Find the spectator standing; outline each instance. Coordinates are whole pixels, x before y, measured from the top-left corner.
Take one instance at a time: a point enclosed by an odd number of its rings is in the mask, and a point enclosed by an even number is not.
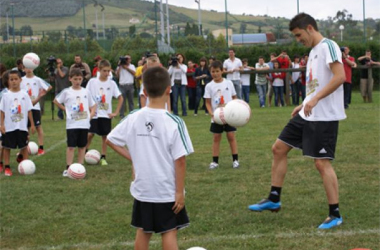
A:
[[[16,67],[11,69],[14,70],[18,70],[22,78],[23,77],[27,74],[26,73],[24,70],[25,69],[23,64],[22,59],[18,59],[16,62]]]
[[[119,87],[121,94],[122,92],[123,102],[120,111],[120,118],[124,118],[126,109],[126,101],[128,101],[129,112],[130,112],[135,109],[134,108],[134,78],[136,73],[136,69],[135,67],[131,62],[131,58],[129,55],[125,55],[125,60],[119,61],[118,66],[116,70],[116,76],[118,77],[119,81]]]
[[[138,94],[138,102],[139,108],[141,108],[141,104],[140,93],[139,95],[142,85],[142,77],[144,65],[146,62],[144,57],[143,59],[138,61],[138,67],[136,69],[135,75],[136,87],[136,91]]]
[[[341,48],[342,52],[342,60],[344,68],[346,78],[344,84],[343,83],[344,91],[344,106],[346,110],[348,108],[350,103],[351,103],[352,79],[352,68],[357,66],[355,62],[355,59],[349,55],[350,49],[349,51],[349,47],[343,47],[345,48]]]
[[[94,59],[95,64],[93,69],[92,72],[92,77],[96,77],[98,76],[97,73],[99,69],[99,63],[102,59],[102,57],[100,56],[96,56]]]
[[[68,67],[64,66],[61,58],[57,58],[56,61],[56,68],[54,72],[55,82],[55,96],[57,96],[61,91],[70,86],[69,75],[69,71]],[[59,109],[57,114],[58,118],[59,119],[63,120],[64,118],[64,113],[62,109]]]
[[[256,87],[259,98],[259,104],[261,108],[264,108],[265,106],[266,101],[267,85],[268,80],[266,74],[258,73],[256,74],[255,83]],[[260,56],[258,62],[255,66],[257,72],[261,71],[262,70],[266,70],[270,69],[269,65],[264,62],[264,60],[263,56]]]
[[[188,97],[188,108],[189,110],[193,110],[195,109],[196,93],[196,81],[194,77],[194,75],[196,68],[194,63],[190,60],[188,60],[187,79],[188,83],[187,87]]]
[[[306,72],[304,71],[305,72],[301,72],[301,93],[302,101],[305,100],[306,96]],[[300,62],[300,67],[305,68],[306,68],[309,56],[306,54],[305,54]]]
[[[279,62],[280,68],[281,69],[287,69],[290,67],[291,63],[291,61],[285,50],[283,50],[281,54],[276,58],[273,60],[277,60]],[[289,96],[290,91],[289,88],[289,80],[288,82],[289,77],[289,73],[285,73],[284,83],[284,87],[283,90],[286,97],[285,96],[285,101],[287,105],[290,105]]]
[[[184,55],[180,54],[177,54],[177,62],[172,63],[168,70],[168,71],[171,78],[172,86],[173,106],[172,104],[173,109],[173,113],[178,116],[178,97],[180,96],[182,108],[182,116],[187,116],[186,97],[186,87],[188,83],[186,74],[187,72],[187,67],[184,63],[185,59]]]
[[[273,74],[272,72],[273,83],[274,84],[272,84],[275,96],[275,106],[278,106],[279,101],[281,102],[280,107],[284,106],[284,100],[283,95],[284,97],[284,90],[283,92],[284,86],[284,80],[286,76],[285,72],[274,72]],[[274,69],[279,69],[279,63],[276,61],[274,61]]]
[[[301,88],[301,73],[299,72],[292,72],[291,82],[292,98],[292,104],[295,105],[299,105],[299,99]],[[293,69],[297,69],[300,68],[300,60],[299,56],[296,55],[294,58],[294,62],[292,62],[292,67]]]
[[[5,85],[3,81],[3,75],[6,71],[6,68],[4,64],[2,63],[0,63],[0,93],[5,87]]]
[[[75,55],[74,61],[76,62],[72,65],[71,64],[70,71],[72,68],[76,68],[80,69],[83,75],[83,81],[81,85],[81,86],[85,88],[87,84],[91,77],[91,72],[90,68],[87,63],[84,62],[83,63],[80,55]]]
[[[239,58],[235,57],[235,53],[234,49],[230,48],[229,51],[229,58],[225,60],[223,64],[224,72],[228,74],[227,75],[226,78],[231,81],[232,81],[238,98],[242,100],[242,92],[240,74],[240,70],[244,70],[243,69],[242,61]]]
[[[242,92],[242,97],[245,102],[249,103],[250,87],[250,80],[251,74],[249,73],[245,73],[247,74],[241,74]],[[250,71],[256,69],[253,67],[248,66],[248,58],[247,60],[246,58],[242,60],[243,67],[243,71]]]
[[[197,85],[196,90],[196,100],[194,112],[194,116],[197,116],[199,104],[202,97],[204,96],[205,90],[206,85],[211,81],[211,75],[208,67],[206,57],[205,59],[204,57],[200,59],[200,64],[198,68],[197,66],[195,73],[195,77]],[[203,98],[203,104],[202,108],[206,109],[204,110],[207,116],[208,112],[207,108],[205,108],[205,98]]]
[[[266,75],[268,82],[268,89],[267,93],[268,99],[268,106],[271,107],[272,100],[273,94],[273,85],[272,87],[273,81],[272,74],[270,73]],[[277,57],[275,53],[271,53],[270,56],[270,61],[267,63],[270,69],[272,69],[274,68],[272,60]]]
[[[372,101],[373,79],[369,79],[368,76],[368,69],[363,69],[361,70],[360,89],[361,93],[364,102],[372,102]],[[371,55],[371,51],[367,50],[364,56],[359,57],[358,60],[359,61],[361,65],[369,66],[376,65],[380,65],[380,63],[375,60]]]

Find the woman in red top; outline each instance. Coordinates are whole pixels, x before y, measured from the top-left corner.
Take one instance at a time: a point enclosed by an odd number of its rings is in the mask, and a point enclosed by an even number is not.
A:
[[[188,60],[187,80],[188,82],[187,88],[188,94],[188,106],[189,110],[193,110],[195,109],[196,93],[196,82],[194,77],[194,73],[196,69],[195,65],[194,64],[191,60]]]
[[[284,72],[274,72],[276,73],[272,73],[273,82],[272,84],[275,96],[275,106],[278,106],[279,101],[281,102],[281,106],[284,106],[284,94],[283,96],[284,90],[284,80],[286,76],[286,73]],[[273,63],[274,65],[274,69],[279,69],[280,67],[278,66],[280,66],[278,61],[274,61]]]

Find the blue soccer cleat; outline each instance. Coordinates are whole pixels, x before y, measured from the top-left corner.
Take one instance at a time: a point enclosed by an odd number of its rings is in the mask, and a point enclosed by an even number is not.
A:
[[[320,229],[330,229],[338,226],[342,224],[343,222],[343,221],[342,217],[338,218],[339,217],[331,216],[331,215],[317,228]]]
[[[259,212],[266,210],[268,210],[274,212],[278,212],[281,208],[281,202],[277,202],[277,203],[271,201],[267,199],[263,199],[263,200],[256,204],[255,204],[248,206],[248,209],[252,211]]]

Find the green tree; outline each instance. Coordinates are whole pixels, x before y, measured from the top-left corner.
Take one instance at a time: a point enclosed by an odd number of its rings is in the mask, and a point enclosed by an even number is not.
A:
[[[25,25],[21,27],[20,30],[21,34],[24,36],[31,36],[33,35],[33,31],[31,26],[29,25]]]
[[[186,23],[185,32],[185,36],[187,36],[191,34],[191,28],[189,22]]]
[[[129,35],[130,37],[134,37],[135,35],[136,30],[136,26],[134,25],[133,25],[129,27]]]
[[[46,34],[48,38],[49,41],[57,42],[61,39],[62,35],[61,37],[61,32],[57,31],[48,31]]]

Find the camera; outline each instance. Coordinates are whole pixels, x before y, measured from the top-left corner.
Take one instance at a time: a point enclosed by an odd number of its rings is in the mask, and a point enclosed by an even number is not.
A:
[[[54,76],[55,65],[56,63],[56,58],[52,55],[50,55],[47,59],[47,63],[48,69],[50,73],[51,76]]]
[[[130,58],[127,57],[121,56],[119,57],[120,65],[127,65],[128,63],[128,59]]]
[[[146,51],[144,56],[146,57],[144,58],[149,58],[150,57],[155,55],[150,52],[151,51]]]
[[[341,52],[343,53],[345,51],[345,47],[340,47]]]
[[[178,65],[178,60],[177,56],[172,56],[170,59],[170,61],[169,65],[174,66],[174,67]]]

